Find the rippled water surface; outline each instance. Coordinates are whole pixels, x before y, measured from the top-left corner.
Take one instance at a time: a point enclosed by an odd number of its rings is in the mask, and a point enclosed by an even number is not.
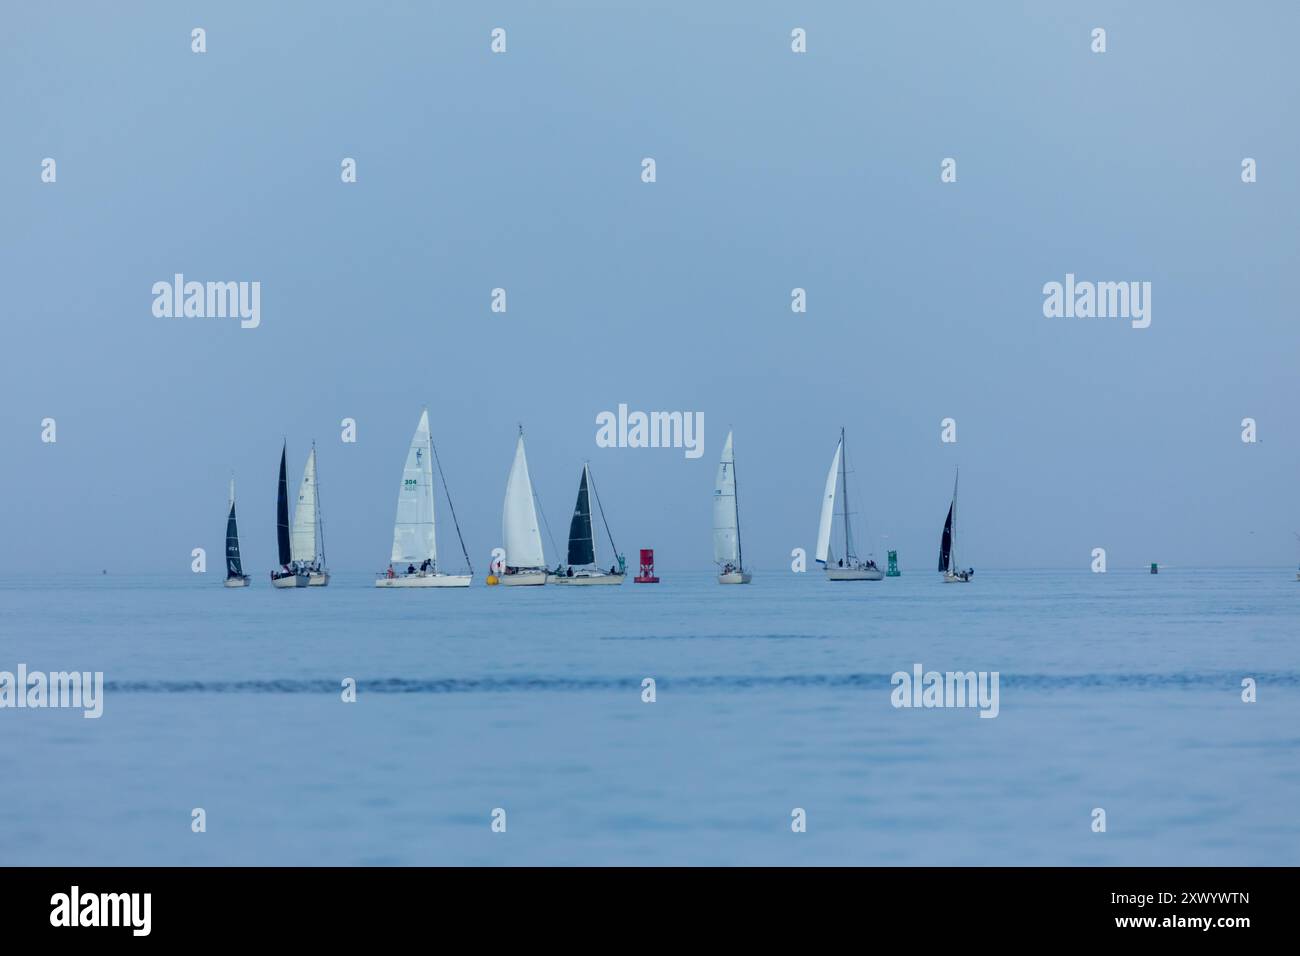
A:
[[[970,585],[947,585],[921,572],[878,583],[828,584],[811,573],[760,572],[750,587],[718,587],[707,572],[668,574],[660,585],[416,592],[373,589],[368,575],[339,573],[330,588],[275,592],[261,578],[245,591],[226,591],[210,576],[80,579],[57,589],[30,579],[0,585],[0,669],[104,671],[103,718],[62,710],[0,710],[0,861],[9,864],[728,864],[1300,864],[1300,584],[1291,570],[1165,571],[1160,574],[981,571]],[[999,717],[981,720],[976,709],[894,709],[889,675],[919,663],[927,670],[999,671]],[[1241,680],[1258,681],[1258,703],[1243,704]],[[343,678],[357,680],[358,702],[340,701]],[[1091,832],[1092,808],[1106,809],[1107,833]],[[807,811],[807,833],[790,832],[793,808]],[[207,833],[191,833],[191,810],[206,810]],[[642,703],[643,678],[656,679],[657,702]],[[507,832],[492,833],[491,814],[506,810]]]

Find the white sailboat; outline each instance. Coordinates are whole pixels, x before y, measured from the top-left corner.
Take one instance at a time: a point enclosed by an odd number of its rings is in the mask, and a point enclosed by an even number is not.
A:
[[[717,579],[719,584],[749,584],[753,575],[744,569],[739,526],[737,486],[732,432],[728,432],[718,469],[713,496],[713,529],[714,559],[719,568]]]
[[[430,433],[428,414],[426,409],[422,414],[408,450],[399,491],[393,533],[390,563],[386,573],[376,579],[374,586],[384,588],[468,588],[472,580],[472,570],[467,574],[451,574],[440,571],[438,565],[433,473],[435,453]],[[469,561],[462,537],[461,542],[467,568]],[[461,531],[455,521],[458,537]]]
[[[286,459],[287,447],[282,447],[282,451],[277,488],[277,538],[279,570],[271,572],[272,586],[277,589],[290,589],[308,586],[309,575],[297,567],[293,561],[288,502]]]
[[[548,575],[542,545],[521,426],[514,458],[507,482],[503,507],[502,538],[505,554],[502,572],[499,576],[500,584],[508,586],[538,586],[546,584]]]
[[[297,568],[308,575],[308,586],[327,586],[331,577],[325,565],[323,545],[323,533],[320,527],[320,517],[315,444],[313,443],[300,485],[291,532],[291,558]]]
[[[828,581],[841,581],[882,580],[884,575],[873,559],[860,560],[854,553],[848,499],[845,431],[841,427],[841,435],[827,477],[821,512],[815,559],[824,568]],[[841,504],[843,520],[844,548],[843,557],[831,561],[831,542],[837,497]]]
[[[250,576],[242,571],[242,566],[239,546],[235,504],[235,484],[233,476],[230,481],[229,506],[226,539],[226,551],[227,575],[224,582],[224,586],[230,588],[247,587],[250,581]]]
[[[938,570],[943,573],[943,579],[945,583],[969,582],[975,573],[973,568],[961,570],[957,564],[955,553],[956,523],[956,507],[959,472],[955,475],[953,496],[942,534]]]
[[[568,540],[567,569],[564,574],[558,571],[550,577],[548,583],[585,586],[602,585],[621,585],[625,578],[625,562],[614,542],[590,473],[589,465],[584,464]],[[602,570],[596,559],[595,537],[593,531],[590,503],[594,496],[617,562],[609,571]]]

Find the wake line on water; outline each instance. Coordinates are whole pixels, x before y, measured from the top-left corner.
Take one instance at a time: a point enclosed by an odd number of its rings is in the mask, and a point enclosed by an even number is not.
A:
[[[641,678],[611,677],[515,677],[507,678],[458,678],[424,679],[399,678],[357,679],[358,692],[386,694],[446,694],[494,692],[639,690]],[[1040,675],[1000,673],[1001,686],[1037,690],[1162,688],[1185,689],[1213,687],[1240,691],[1241,673]],[[774,688],[891,689],[891,674],[803,674],[768,676],[718,676],[656,677],[657,689],[714,690],[745,690]],[[118,694],[213,694],[232,693],[297,694],[339,694],[341,682],[333,679],[279,680],[105,681],[104,692]],[[1273,686],[1300,686],[1300,672],[1251,672],[1258,683]]]

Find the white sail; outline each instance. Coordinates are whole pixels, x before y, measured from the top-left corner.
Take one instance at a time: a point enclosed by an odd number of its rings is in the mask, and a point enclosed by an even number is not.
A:
[[[316,451],[314,446],[309,455],[300,486],[291,528],[291,556],[293,561],[311,563],[315,561],[317,554],[317,530],[316,525],[317,503],[316,474]]]
[[[842,440],[837,446],[827,477],[820,519],[815,558],[818,563],[825,564],[828,559],[836,493],[837,489],[842,445]]]
[[[542,568],[546,566],[526,458],[522,433],[518,440],[515,455],[507,482],[503,510],[502,537],[506,566],[518,568]]]
[[[739,537],[732,433],[728,432],[718,469],[713,501],[713,525],[714,559],[718,564],[739,564]]]
[[[407,454],[398,498],[394,525],[391,561],[396,565],[414,563],[418,565],[427,560],[436,561],[436,538],[431,446],[428,413],[423,411]]]

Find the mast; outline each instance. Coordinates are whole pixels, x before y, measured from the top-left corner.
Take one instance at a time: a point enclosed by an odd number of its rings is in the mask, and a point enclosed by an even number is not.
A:
[[[841,473],[843,488],[843,501],[845,544],[845,560],[846,566],[851,566],[853,556],[851,541],[847,487],[847,451],[845,441],[845,430],[842,425],[841,432]]]

